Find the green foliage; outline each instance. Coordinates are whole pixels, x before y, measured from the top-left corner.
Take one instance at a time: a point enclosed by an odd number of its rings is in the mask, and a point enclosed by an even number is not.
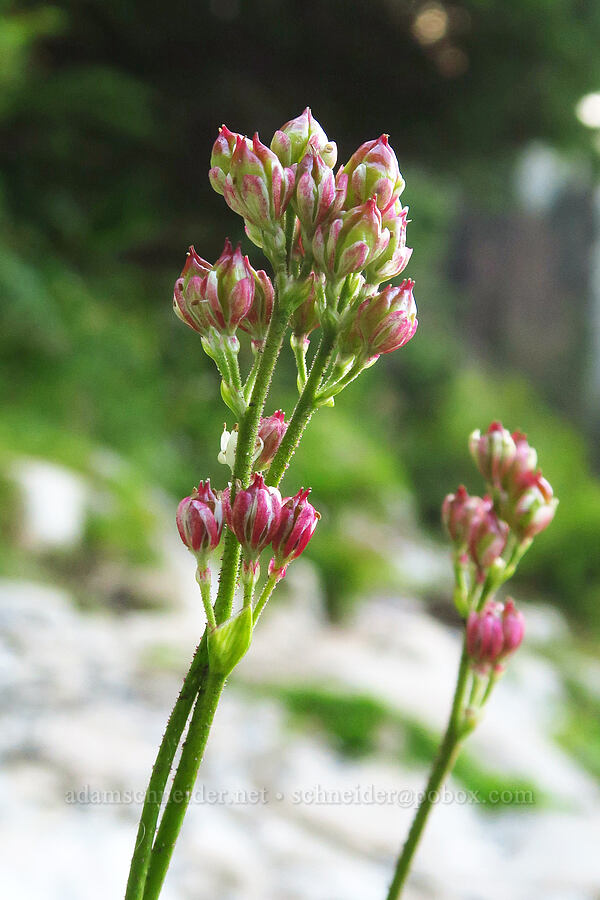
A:
[[[592,692],[574,679],[569,679],[566,684],[569,697],[569,703],[564,712],[563,720],[557,734],[557,740],[568,752],[596,778],[600,778],[600,696]]]

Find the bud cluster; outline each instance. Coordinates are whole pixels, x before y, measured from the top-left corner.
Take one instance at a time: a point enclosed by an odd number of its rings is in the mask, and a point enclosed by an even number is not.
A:
[[[466,652],[473,666],[481,673],[488,673],[493,666],[499,673],[503,661],[519,647],[523,639],[525,627],[524,618],[521,612],[517,610],[513,600],[509,599],[504,604],[493,600],[488,601],[480,612],[470,611],[466,625]]]

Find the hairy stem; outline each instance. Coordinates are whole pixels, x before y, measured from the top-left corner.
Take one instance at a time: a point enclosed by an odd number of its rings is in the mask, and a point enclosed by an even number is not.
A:
[[[169,719],[154,765],[143,806],[124,900],[142,900],[161,805],[172,764],[195,699],[202,688],[208,669],[208,659],[205,634],[196,652],[177,701]],[[257,365],[256,381],[248,408],[241,422],[232,487],[232,501],[236,490],[236,479],[246,486],[251,473],[253,451],[260,418],[289,317],[276,298],[271,322],[263,350],[259,350],[260,359]],[[240,557],[240,546],[233,533],[226,531],[218,592],[214,608],[215,620],[219,625],[230,616],[237,579]],[[197,705],[203,700],[200,695]]]
[[[316,408],[315,399],[321,380],[330,360],[336,336],[335,331],[329,329],[324,332],[304,388],[298,400],[287,430],[269,469],[268,475],[266,480],[269,485],[277,486],[281,480],[285,471]]]
[[[415,815],[407,838],[397,862],[394,876],[387,895],[387,900],[396,900],[400,897],[408,875],[412,860],[431,810],[436,801],[437,793],[455,762],[461,747],[461,740],[463,736],[462,721],[465,699],[469,677],[469,663],[464,644],[452,707],[447,727],[430,774],[424,795]]]
[[[203,757],[210,730],[225,681],[223,676],[209,673],[203,690],[198,697],[169,799],[163,815],[154,845],[143,896],[144,900],[158,900],[179,832],[192,795],[199,767]]]

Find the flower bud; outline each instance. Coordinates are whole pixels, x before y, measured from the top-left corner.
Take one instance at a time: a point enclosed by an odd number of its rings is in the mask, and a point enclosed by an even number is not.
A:
[[[365,277],[368,283],[376,285],[396,277],[405,269],[412,255],[412,249],[406,246],[406,234],[408,207],[402,208],[398,202],[384,215],[382,225],[390,231],[390,240],[387,247],[365,271]]]
[[[470,660],[478,666],[486,669],[499,660],[502,654],[504,640],[501,615],[502,609],[502,604],[489,600],[481,612],[471,611],[468,617],[466,627],[466,649]]]
[[[531,539],[546,528],[554,517],[559,500],[553,496],[553,489],[547,480],[538,472],[525,472],[520,475],[517,484],[513,486],[516,494],[510,494],[505,500],[503,506],[503,514],[512,528],[521,540]]]
[[[526,473],[536,472],[537,464],[537,453],[535,449],[529,445],[526,435],[516,430],[512,435],[515,446],[516,452],[509,474],[509,492],[510,490],[510,482],[514,483],[519,481],[522,475]]]
[[[352,272],[359,272],[378,258],[387,248],[391,235],[387,228],[382,228],[382,216],[373,197],[363,205],[342,213],[329,224],[325,223],[317,227],[312,244],[314,257],[323,272],[336,280],[340,280]]]
[[[228,173],[218,177],[227,203],[231,209],[243,217],[251,226],[269,231],[273,229],[280,221],[292,196],[295,182],[295,168],[283,168],[276,155],[263,144],[255,133],[251,146],[248,140],[237,135],[235,147],[232,154]]]
[[[264,270],[254,271],[254,296],[252,304],[244,319],[240,321],[240,328],[251,336],[253,347],[257,349],[263,345],[271,318],[274,299],[274,290],[272,282]]]
[[[194,330],[201,334],[206,334],[210,326],[214,324],[209,305],[205,300],[203,294],[204,283],[207,275],[212,270],[212,266],[198,255],[193,246],[190,246],[182,273],[175,283],[173,301],[173,309],[179,319]]]
[[[249,487],[237,491],[233,504],[230,503],[228,491],[223,497],[227,525],[241,544],[244,555],[249,561],[255,561],[266,546],[270,543],[279,523],[282,501],[280,492],[275,488],[266,486],[263,477],[260,473],[255,473]]]
[[[492,500],[488,497],[470,496],[462,484],[454,494],[447,495],[442,505],[442,521],[452,541],[458,549],[464,549],[469,542],[473,524],[483,518],[492,507]]]
[[[222,254],[206,277],[203,288],[203,294],[210,306],[211,314],[217,329],[233,334],[239,323],[249,312],[254,298],[255,284],[254,271],[250,264],[247,256],[243,256],[239,245],[233,250],[231,243],[227,238]]]
[[[501,555],[505,548],[509,530],[507,523],[499,519],[494,511],[488,498],[483,499],[489,501],[489,507],[482,513],[472,520],[469,533],[468,544],[470,556],[480,572],[489,569]]]
[[[493,422],[484,434],[476,429],[469,437],[469,449],[474,460],[482,475],[487,482],[497,488],[502,487],[506,476],[515,460],[517,450],[513,436],[498,422]]]
[[[391,352],[405,345],[415,334],[418,324],[416,316],[417,311],[413,293],[414,282],[408,278],[398,286],[388,286],[381,293],[368,297],[359,306],[346,341],[342,340],[341,352],[353,352],[360,355],[368,364],[376,360],[379,355]]]
[[[347,196],[345,205],[347,209],[363,204],[371,197],[375,197],[379,209],[384,212],[394,205],[404,188],[405,183],[400,173],[397,158],[388,141],[388,135],[383,134],[380,138],[366,142],[358,148],[341,171],[348,176]]]
[[[332,169],[327,166],[315,150],[310,149],[298,165],[295,194],[295,208],[307,239],[311,240],[317,227],[328,219],[334,218],[341,209],[345,197],[344,185],[347,181],[347,176],[342,176],[341,185],[337,185]]]
[[[189,497],[185,498],[179,503],[176,516],[176,521],[179,533],[183,542],[198,558],[204,562],[209,553],[217,547],[221,538],[224,519],[223,503],[219,495],[211,489],[209,479],[205,483],[201,481]]]
[[[271,149],[278,157],[283,166],[290,166],[299,162],[311,148],[320,154],[325,164],[330,167],[336,166],[337,150],[335,143],[329,141],[324,131],[318,122],[313,118],[310,108],[307,107],[301,115],[289,121],[276,132],[271,142]]]
[[[278,527],[272,539],[274,554],[269,566],[269,574],[278,573],[280,577],[284,576],[287,565],[301,555],[311,538],[318,522],[320,515],[308,501],[310,490],[301,489],[295,496],[284,499]]]
[[[251,146],[249,141],[238,134],[231,132],[224,124],[219,130],[219,134],[213,146],[211,157],[211,167],[209,173],[209,180],[214,190],[218,193],[224,195],[225,178],[229,174],[233,153],[238,139],[246,141]]]
[[[288,428],[283,411],[279,410],[270,416],[261,418],[258,431],[258,439],[260,450],[259,454],[254,464],[257,470],[262,470],[267,468],[275,455]]]
[[[505,605],[494,601],[488,601],[481,612],[472,611],[467,619],[466,632],[466,647],[468,656],[477,669],[486,672],[492,665],[498,667],[500,662],[515,651],[521,644],[524,634],[524,617],[516,609],[513,601],[508,599]]]

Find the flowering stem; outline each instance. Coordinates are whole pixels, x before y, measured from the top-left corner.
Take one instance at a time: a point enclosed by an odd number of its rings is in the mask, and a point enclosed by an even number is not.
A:
[[[280,579],[280,574],[271,574],[265,583],[263,589],[254,609],[253,614],[253,625],[255,626],[273,591]]]
[[[203,709],[203,686],[208,668],[208,659],[205,633],[192,661],[179,696],[171,714],[154,765],[144,802],[124,900],[142,900],[153,847],[153,842],[162,800],[172,764],[195,699],[200,692],[195,710]],[[251,472],[252,454],[260,417],[289,316],[280,307],[276,297],[269,330],[263,351],[258,353],[256,381],[250,402],[241,424],[232,483],[232,500],[235,492],[236,478],[246,485]],[[220,624],[230,617],[239,566],[240,546],[233,533],[226,531],[218,592],[214,608],[215,621]]]
[[[218,703],[225,683],[225,678],[221,675],[209,673],[203,689],[198,696],[169,799],[163,815],[153,848],[143,896],[143,900],[156,900],[159,896],[192,793]]]
[[[202,570],[197,569],[196,579],[200,587],[202,599],[209,627],[213,630],[217,625],[214,612],[211,602],[211,585],[210,572],[206,568]]]
[[[254,359],[243,390],[244,398],[248,403],[255,384],[261,357],[257,350],[254,355]]]
[[[464,735],[463,720],[465,697],[469,680],[469,661],[464,642],[452,708],[446,731],[431,771],[425,792],[414,818],[407,838],[397,863],[393,880],[389,889],[386,900],[398,900],[406,881],[412,860],[431,810],[437,798],[437,793],[455,762],[461,747],[461,742]]]
[[[333,328],[324,330],[323,335],[303,391],[298,400],[287,430],[269,469],[268,475],[266,480],[269,485],[277,486],[281,480],[285,471],[316,408],[315,399],[322,377],[329,363],[337,335]]]
[[[125,900],[142,900],[146,876],[158,817],[165,788],[177,748],[199,688],[206,674],[208,662],[206,633],[196,651],[177,700],[169,718],[163,738],[154,765],[145,798],[136,839],[125,896]]]

